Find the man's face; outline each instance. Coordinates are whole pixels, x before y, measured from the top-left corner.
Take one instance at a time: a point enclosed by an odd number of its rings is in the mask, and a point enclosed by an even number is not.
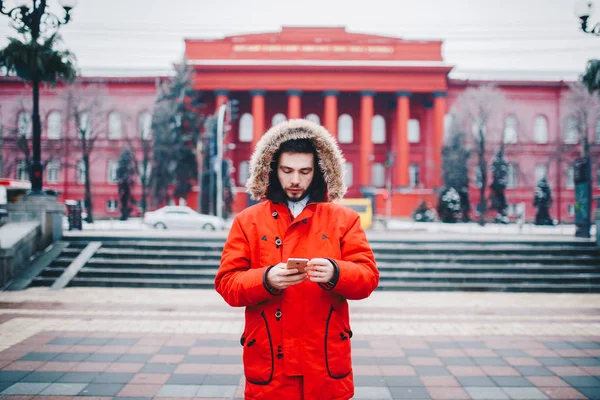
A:
[[[292,201],[298,201],[304,198],[311,183],[314,175],[314,155],[311,153],[298,153],[282,152],[278,161],[278,170],[277,172],[279,181],[287,197]]]

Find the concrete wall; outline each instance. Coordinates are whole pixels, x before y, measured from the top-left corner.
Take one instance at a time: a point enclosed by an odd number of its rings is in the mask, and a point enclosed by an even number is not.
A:
[[[20,273],[21,270],[27,266],[30,258],[40,247],[42,236],[41,222],[32,221],[30,222],[14,222],[8,223],[0,227],[0,288],[4,287],[7,283]]]

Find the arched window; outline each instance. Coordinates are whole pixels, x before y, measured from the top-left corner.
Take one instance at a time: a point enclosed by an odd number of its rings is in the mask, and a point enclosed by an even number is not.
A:
[[[542,115],[537,115],[534,121],[534,139],[535,143],[540,144],[544,144],[548,143],[548,122],[546,117]]]
[[[320,120],[319,116],[313,113],[309,114],[304,118],[307,120],[320,125]]]
[[[91,133],[91,121],[89,113],[85,112],[79,115],[79,128],[78,137],[81,137],[88,138]]]
[[[60,111],[53,111],[48,115],[47,126],[47,139],[59,139],[61,135],[62,126],[61,115]]]
[[[138,131],[142,140],[149,140],[152,136],[151,126],[152,122],[152,115],[147,111],[143,111],[145,112],[140,113],[138,120]]]
[[[253,118],[252,114],[248,113],[244,113],[240,118],[239,127],[239,142],[251,142],[253,138]]]
[[[564,133],[564,143],[569,144],[574,144],[578,143],[578,137],[577,120],[575,116],[571,115],[566,118],[565,122]]]
[[[31,115],[27,112],[23,111],[18,114],[17,121],[18,130],[19,136],[24,136],[28,138],[30,138],[32,134],[31,129],[32,125],[31,120]]]
[[[444,140],[445,140],[450,137],[451,134],[453,130],[453,124],[455,123],[455,119],[454,115],[449,113],[444,116]]]
[[[378,187],[384,187],[385,185],[385,169],[384,164],[380,163],[374,163],[372,167],[373,178],[373,186]]]
[[[238,184],[244,187],[249,177],[249,162],[247,161],[242,161],[239,163],[238,174]]]
[[[118,112],[111,112],[109,115],[109,132],[108,139],[121,139],[122,135],[122,126],[121,117]]]
[[[408,122],[408,139],[409,143],[416,143],[420,142],[420,125],[419,120],[415,119],[410,119]]]
[[[287,117],[282,113],[276,113],[272,118],[272,125],[270,126],[274,126],[287,120]]]
[[[375,115],[372,119],[372,142],[375,144],[380,144],[385,143],[386,135],[386,128],[385,119],[380,115]]]
[[[484,123],[482,122],[480,117],[476,117],[471,126],[472,134],[479,141],[480,131],[481,128],[484,138],[486,134],[486,127]]]
[[[503,139],[504,143],[511,144],[517,143],[517,120],[514,115],[510,115],[505,118],[504,125],[504,135]]]
[[[346,186],[347,187],[351,187],[353,184],[353,165],[351,162],[347,162],[343,165],[345,165],[344,176],[344,182]]]
[[[338,143],[352,143],[353,139],[353,121],[351,116],[347,114],[342,114],[338,119]]]

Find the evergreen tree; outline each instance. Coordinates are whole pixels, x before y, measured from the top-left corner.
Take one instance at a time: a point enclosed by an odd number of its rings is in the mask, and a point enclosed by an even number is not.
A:
[[[537,208],[535,219],[535,225],[554,225],[554,222],[550,216],[549,211],[550,207],[552,203],[552,195],[551,190],[549,186],[545,177],[538,182],[537,188],[535,188],[533,205]]]
[[[491,190],[491,194],[490,198],[491,204],[490,208],[497,211],[495,222],[502,223],[508,223],[508,219],[507,215],[508,205],[505,194],[505,190],[507,186],[508,178],[508,164],[504,157],[504,147],[502,144],[492,165],[492,182],[490,186]]]
[[[441,221],[447,223],[454,223],[458,221],[461,217],[461,210],[460,195],[454,188],[450,187],[443,190],[443,191],[439,199],[439,202],[437,207],[438,215]]]
[[[469,214],[471,208],[468,189],[469,184],[468,169],[468,161],[471,154],[464,146],[464,134],[456,131],[450,136],[448,141],[442,150],[442,176],[445,188],[454,188],[460,196],[461,206],[462,221],[467,222],[470,220]],[[454,117],[452,121],[457,121]]]
[[[116,173],[117,174],[119,198],[120,204],[120,214],[121,212],[120,220],[127,220],[131,213],[134,200],[132,195],[132,191],[135,181],[136,172],[132,152],[128,149],[124,149],[121,154]]]
[[[176,67],[175,76],[170,80],[160,85],[152,118],[153,144],[153,158],[151,176],[151,188],[153,198],[156,205],[167,202],[172,196],[176,198],[186,198],[192,187],[192,181],[197,180],[197,164],[195,148],[196,144],[199,139],[204,120],[203,112],[204,108],[200,93],[192,88],[192,70],[184,61]],[[169,192],[171,185],[174,185],[173,193]]]

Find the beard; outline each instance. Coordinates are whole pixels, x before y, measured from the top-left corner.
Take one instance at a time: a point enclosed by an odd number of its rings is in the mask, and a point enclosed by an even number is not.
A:
[[[287,188],[285,191],[286,199],[289,201],[295,202],[299,201],[303,199],[307,196],[308,192],[308,190],[301,190],[303,191],[296,192],[290,195],[288,191],[288,190],[293,189],[302,189],[298,187],[290,187],[292,188]]]

